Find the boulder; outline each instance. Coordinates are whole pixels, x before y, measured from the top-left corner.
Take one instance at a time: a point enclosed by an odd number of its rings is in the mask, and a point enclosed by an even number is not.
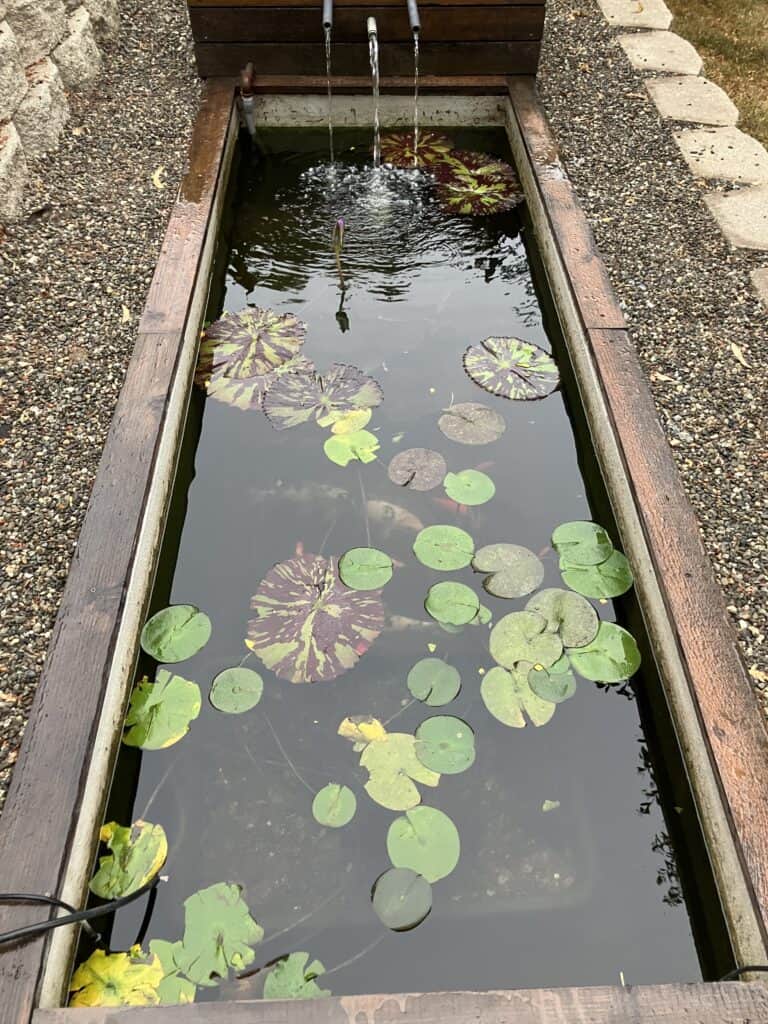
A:
[[[92,87],[98,77],[101,66],[101,54],[95,39],[89,13],[84,6],[79,6],[68,19],[68,33],[63,41],[52,53],[52,58],[58,67],[64,84],[68,89],[87,91]]]
[[[29,89],[14,117],[14,123],[22,142],[27,158],[37,158],[55,148],[69,115],[69,107],[59,70],[50,58],[46,58],[28,68],[26,73]]]

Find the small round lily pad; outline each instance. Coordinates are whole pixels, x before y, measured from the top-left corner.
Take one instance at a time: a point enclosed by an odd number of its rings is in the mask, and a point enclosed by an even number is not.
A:
[[[630,678],[638,669],[641,663],[641,656],[635,640],[630,633],[615,623],[601,622],[596,636],[590,644],[567,652],[573,668],[586,679],[604,683],[618,683]]]
[[[475,759],[474,733],[468,724],[460,719],[452,716],[434,716],[421,723],[415,734],[416,741],[415,750],[418,760],[426,767],[441,774],[457,774],[463,772],[473,764]]]
[[[380,447],[378,437],[366,430],[359,430],[349,433],[332,435],[326,439],[323,446],[326,456],[333,462],[341,466],[346,466],[352,461],[359,461],[363,463],[368,463],[376,460],[376,453]]]
[[[470,564],[474,551],[474,541],[467,532],[457,527],[448,525],[435,525],[424,528],[417,534],[413,546],[414,553],[420,562],[427,567],[443,571],[450,571],[463,568]]]
[[[454,473],[448,473],[444,480],[444,487],[447,495],[459,504],[470,506],[481,505],[490,500],[495,495],[495,485],[492,479],[486,474],[478,470],[469,469]]]
[[[447,471],[447,465],[445,459],[438,451],[422,448],[411,448],[398,453],[391,460],[388,467],[388,475],[391,481],[399,486],[406,487],[416,491],[428,491],[438,486],[442,483]]]
[[[460,836],[453,821],[440,810],[426,806],[419,806],[396,818],[390,825],[387,836],[387,851],[393,865],[398,868],[408,868],[418,873],[430,883],[434,883],[449,875],[457,865],[460,854]]]
[[[514,669],[519,662],[526,661],[548,667],[554,664],[561,656],[563,649],[562,641],[557,635],[546,632],[546,621],[543,616],[531,611],[512,612],[503,617],[494,627],[490,635],[489,646],[492,657],[501,665],[509,669]]]
[[[339,577],[346,586],[356,590],[375,590],[381,588],[391,579],[393,571],[392,559],[385,553],[377,549],[369,547],[349,549],[340,559],[338,565]]]
[[[540,559],[529,549],[519,545],[504,543],[499,543],[484,546],[477,551],[472,560],[472,568],[477,572],[492,573],[483,582],[484,589],[493,596],[510,599],[526,596],[535,590],[544,579],[544,567]]]
[[[578,565],[572,563],[564,557],[560,559],[560,569],[563,580],[572,589],[585,596],[597,599],[609,599],[617,597],[628,591],[633,586],[633,577],[627,558],[620,552],[615,549],[606,560],[596,565]]]
[[[587,521],[570,521],[562,524],[555,529],[551,539],[552,545],[561,557],[575,565],[594,565],[604,561],[609,557],[614,549],[614,545],[604,528],[593,522]]]
[[[461,677],[458,670],[441,659],[433,657],[427,657],[417,662],[411,669],[407,678],[408,689],[415,698],[430,706],[442,706],[453,700],[457,695],[461,687]]]
[[[209,640],[212,629],[210,619],[194,605],[180,604],[167,607],[159,611],[147,621],[142,631],[140,641],[142,649],[159,663],[176,663],[190,658],[201,650]]]
[[[478,403],[467,402],[453,405],[443,412],[438,421],[438,426],[442,433],[451,440],[462,444],[477,445],[494,442],[500,438],[506,429],[506,422],[500,414],[488,406]]]
[[[439,623],[454,626],[461,626],[473,621],[480,611],[480,604],[479,599],[473,590],[464,584],[447,581],[433,585],[429,590],[425,602],[425,610]]]
[[[567,657],[564,656],[548,669],[538,665],[531,668],[528,674],[528,684],[535,695],[543,700],[556,704],[561,703],[569,699],[575,694],[577,683]]]
[[[408,868],[393,868],[384,872],[375,882],[372,891],[372,902],[374,910],[384,925],[394,931],[406,931],[416,927],[428,916],[432,907],[432,892],[430,884],[423,876]]]
[[[217,710],[227,713],[240,713],[250,710],[258,704],[262,696],[264,683],[262,677],[258,672],[242,666],[236,666],[222,671],[214,678],[209,697],[211,703]]]
[[[534,595],[526,605],[526,610],[535,612],[544,617],[547,623],[546,628],[548,632],[558,633],[565,647],[581,647],[591,642],[597,634],[599,621],[597,613],[591,604],[581,595],[559,588],[547,588]]]
[[[356,813],[357,801],[354,792],[346,786],[336,783],[327,783],[316,795],[313,801],[312,808],[313,815],[319,824],[327,827],[336,828],[342,827],[349,823]]]
[[[481,697],[490,714],[503,724],[515,728],[525,728],[529,719],[538,728],[550,721],[556,710],[555,703],[541,698],[531,688],[529,680],[533,665],[529,662],[520,662],[515,670],[509,671],[499,666],[494,667],[484,675],[481,684]]]

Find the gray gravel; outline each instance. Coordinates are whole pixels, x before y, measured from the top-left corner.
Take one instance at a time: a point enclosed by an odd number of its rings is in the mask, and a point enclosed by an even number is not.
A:
[[[70,97],[72,113],[59,151],[39,162],[28,198],[29,217],[0,233],[0,795],[4,797],[98,461],[135,336],[136,326],[183,167],[199,89],[189,46],[185,0],[121,0],[122,31],[120,40],[106,52],[104,72],[92,97]],[[151,178],[158,167],[165,167],[165,188],[157,189]]]

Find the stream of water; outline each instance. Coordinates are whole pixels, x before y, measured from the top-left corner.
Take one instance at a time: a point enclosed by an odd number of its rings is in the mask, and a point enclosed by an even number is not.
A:
[[[419,35],[418,31],[414,31],[413,35],[414,43],[414,148],[414,166],[418,166],[419,119],[419,112],[418,108],[419,98]]]
[[[334,149],[333,128],[332,105],[331,61],[331,41],[332,29],[331,25],[324,25],[325,45],[326,69],[327,101],[328,130],[329,144],[329,160],[332,165],[334,162]]]
[[[368,21],[369,54],[372,78],[372,88],[374,112],[373,121],[374,136],[373,149],[373,164],[375,168],[379,167],[381,158],[380,141],[379,83],[379,53],[376,24],[375,19],[371,17]]]

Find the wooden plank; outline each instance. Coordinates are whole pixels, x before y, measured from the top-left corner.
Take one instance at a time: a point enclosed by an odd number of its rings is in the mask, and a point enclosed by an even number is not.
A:
[[[33,1024],[232,1024],[349,1024],[354,1021],[375,1024],[474,1024],[680,1024],[755,1024],[768,1021],[768,988],[759,983],[735,983],[646,986],[619,988],[582,988],[471,993],[465,992],[406,995],[354,996],[309,1000],[226,1002],[149,1008],[54,1010],[36,1011]]]
[[[419,11],[422,12],[432,7],[444,8],[448,7],[499,6],[545,6],[546,0],[428,0],[419,3]],[[276,7],[276,0],[188,0],[189,9],[204,7],[236,7],[243,8]],[[317,21],[321,20],[320,12],[322,5],[316,0],[288,0],[282,6],[288,9],[311,8],[317,12]],[[361,6],[361,0],[334,0],[334,19],[340,8]],[[400,7],[405,6],[405,0],[375,0],[375,6]]]
[[[239,42],[243,40],[293,42],[317,42],[323,39],[322,25],[316,8],[256,7],[244,8],[233,7],[197,7],[190,10],[190,18],[194,39],[198,42]],[[426,8],[421,11],[421,34],[425,48],[439,41],[499,41],[537,40],[543,35],[544,6],[489,6],[445,8]],[[333,37],[334,45],[344,42],[361,44],[365,42],[366,17],[376,17],[380,42],[411,42],[412,35],[406,7],[404,3],[397,7],[363,6],[342,8],[334,13]]]
[[[168,230],[169,238],[157,267],[152,292],[157,329],[139,334],[106,442],[75,553],[0,824],[0,860],[5,890],[59,894],[69,852],[69,845],[77,820],[128,582],[182,336],[182,320],[189,296],[177,295],[157,286],[158,278],[177,271],[176,260],[197,268],[220,168],[220,157],[233,99],[231,90],[215,83],[207,88],[194,134],[190,170]],[[40,939],[0,951],[0,1017],[11,1024],[23,1024],[30,1020],[47,944]],[[44,918],[39,906],[0,905],[0,931]],[[191,277],[176,276],[178,286]]]
[[[325,50],[322,43],[241,43],[197,43],[195,47],[198,69],[202,77],[236,75],[245,64],[252,60],[256,74],[307,75],[317,76],[325,74]],[[424,75],[528,74],[534,73],[537,67],[540,44],[536,42],[436,43],[423,46],[420,56],[421,69]],[[335,74],[365,76],[369,71],[367,48],[359,43],[349,44],[334,45],[333,64]],[[413,45],[393,43],[381,49],[381,76],[407,76],[413,73]]]
[[[421,93],[435,91],[452,94],[507,95],[508,88],[506,76],[420,76],[419,88]],[[324,76],[314,76],[256,75],[253,81],[254,92],[266,94],[326,94],[327,84]],[[344,78],[333,77],[333,94],[370,94],[370,76],[348,76]],[[388,76],[381,79],[381,92],[413,95],[413,75],[405,76]]]

